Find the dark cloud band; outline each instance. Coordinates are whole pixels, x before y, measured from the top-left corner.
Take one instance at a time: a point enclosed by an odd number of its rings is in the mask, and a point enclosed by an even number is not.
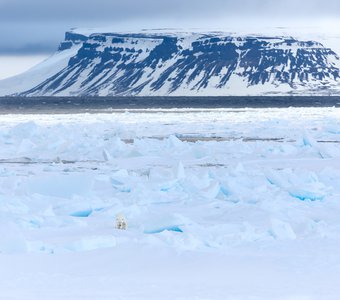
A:
[[[106,24],[129,24],[130,28],[134,24],[136,29],[165,26],[173,27],[184,26],[206,27],[214,21],[218,25],[226,25],[261,24],[288,25],[295,21],[312,24],[317,18],[340,18],[340,0],[334,0],[322,0],[209,0],[205,1],[189,0],[50,0],[0,0],[0,52],[49,52],[56,48],[65,31],[72,27],[100,26]]]

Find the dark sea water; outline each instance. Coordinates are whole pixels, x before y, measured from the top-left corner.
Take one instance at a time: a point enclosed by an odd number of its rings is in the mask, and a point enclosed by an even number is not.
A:
[[[155,109],[160,108],[164,109],[179,108],[205,108],[209,109],[218,108],[273,108],[296,107],[340,107],[340,97],[336,97],[326,96],[322,97],[302,96],[300,97],[31,97],[27,98],[23,97],[0,97],[0,114],[23,113],[80,113],[87,112],[91,113],[108,112],[111,110],[130,109]]]

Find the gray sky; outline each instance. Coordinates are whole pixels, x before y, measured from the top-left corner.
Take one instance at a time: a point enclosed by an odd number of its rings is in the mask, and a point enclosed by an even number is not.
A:
[[[115,26],[117,30],[168,27],[219,27],[256,26],[260,25],[269,26],[313,25],[317,23],[340,19],[340,0],[209,0],[205,1],[195,0],[0,0],[0,54],[5,55],[32,54],[52,53],[63,38],[65,31],[72,27]]]
[[[303,27],[316,27],[340,33],[340,0],[0,0],[0,80],[23,72],[55,52],[59,43],[63,40],[65,31],[75,27],[104,27],[108,26],[118,31],[158,28],[200,28],[208,30],[223,29],[238,31],[245,28],[282,27],[292,27],[300,32]],[[336,38],[334,45],[340,49],[339,38]]]

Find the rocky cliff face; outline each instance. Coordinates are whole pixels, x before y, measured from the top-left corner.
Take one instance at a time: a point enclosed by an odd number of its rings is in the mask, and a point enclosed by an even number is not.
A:
[[[67,96],[72,95],[153,95],[158,96],[195,95],[235,95],[298,94],[311,93],[315,94],[336,93],[340,90],[340,60],[338,55],[330,49],[315,41],[301,41],[290,37],[252,36],[233,36],[221,33],[139,34],[121,34],[109,33],[85,35],[69,31],[59,48],[59,52],[69,51],[70,55],[67,66],[58,71],[52,76],[21,94],[26,96],[47,95]]]

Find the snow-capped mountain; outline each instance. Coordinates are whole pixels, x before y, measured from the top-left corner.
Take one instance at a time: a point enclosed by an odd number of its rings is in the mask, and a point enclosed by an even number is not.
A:
[[[299,39],[287,36],[238,35],[218,32],[206,33],[162,33],[158,32],[130,33],[95,33],[87,34],[71,31],[66,33],[65,40],[60,44],[58,52],[52,57],[33,70],[14,78],[0,82],[0,90],[6,91],[4,86],[20,84],[14,94],[25,96],[79,96],[83,95],[104,96],[116,95],[157,96],[259,95],[312,94],[340,94],[340,59],[337,53],[317,41]]]

